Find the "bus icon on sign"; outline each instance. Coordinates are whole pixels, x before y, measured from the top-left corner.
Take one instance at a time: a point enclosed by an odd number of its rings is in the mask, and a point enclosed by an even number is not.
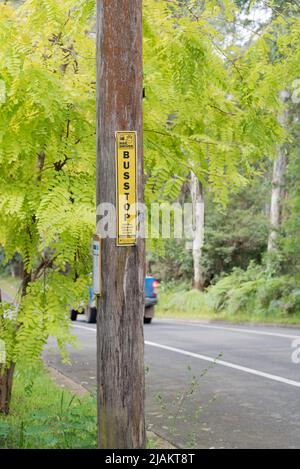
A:
[[[0,340],[0,364],[5,364],[6,362],[6,350],[4,341]]]
[[[133,148],[134,143],[134,139],[133,135],[129,134],[125,135],[121,135],[120,140],[120,144],[121,148]]]

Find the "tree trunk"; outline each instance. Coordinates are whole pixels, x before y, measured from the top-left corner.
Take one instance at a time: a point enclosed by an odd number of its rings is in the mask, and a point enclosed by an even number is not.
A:
[[[13,364],[8,368],[4,368],[0,366],[0,414],[9,415],[11,396],[12,393],[13,377],[15,365]]]
[[[194,270],[193,287],[203,292],[204,288],[205,281],[201,264],[202,259],[202,255],[204,240],[204,216],[205,212],[204,197],[203,187],[196,175],[191,171],[191,181],[190,186],[193,210],[193,268]]]
[[[279,235],[282,223],[282,204],[284,193],[284,187],[287,162],[287,158],[286,149],[283,147],[278,147],[278,157],[274,163],[271,199],[270,216],[270,230],[268,244],[268,251],[271,252],[276,250],[277,246],[278,235]],[[287,123],[288,115],[287,111],[279,117],[279,121],[282,127],[286,127]],[[289,95],[285,90],[280,93],[280,98],[283,103],[288,99]]]
[[[275,162],[273,172],[272,192],[271,196],[270,219],[270,224],[271,226],[269,235],[268,248],[269,253],[276,250],[277,244],[278,234],[279,234],[282,222],[282,203],[284,191],[284,182],[287,163],[287,159],[286,154],[284,150],[280,148],[278,158]]]
[[[13,381],[13,377],[15,365],[12,363],[8,369],[5,364],[1,364],[0,360],[0,414],[8,415],[9,414],[11,398]],[[2,293],[0,290],[0,303],[2,303]],[[0,349],[0,352],[6,351]]]
[[[99,447],[105,449],[136,449],[145,447],[144,388],[144,339],[143,332],[145,257],[145,241],[139,238],[136,246],[116,246],[116,239],[107,238],[102,240],[101,258],[102,268],[102,294],[98,301],[97,340],[98,421],[98,435]],[[137,194],[139,204],[144,202],[143,181],[144,177],[143,166],[142,105],[143,92],[142,76],[142,0],[98,0],[97,19],[97,56],[98,88],[97,113],[97,204],[109,203],[116,207],[115,131],[136,131],[138,143],[137,170]]]
[[[11,363],[7,368],[5,365],[0,365],[0,414],[8,415],[10,410],[11,395],[12,393],[13,379],[15,367],[15,363]],[[31,273],[26,272],[24,268],[23,270],[22,293],[21,297],[26,296],[28,286],[31,280]],[[0,296],[0,302],[2,299],[0,294]],[[17,333],[17,327],[15,331]]]

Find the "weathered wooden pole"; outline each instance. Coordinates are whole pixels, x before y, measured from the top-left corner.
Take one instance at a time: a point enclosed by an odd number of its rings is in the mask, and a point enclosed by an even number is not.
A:
[[[97,0],[97,200],[97,204],[109,203],[116,207],[119,217],[117,223],[117,239],[108,238],[102,240],[101,254],[102,272],[102,293],[98,300],[97,341],[98,421],[99,447],[106,449],[141,448],[145,447],[144,389],[144,345],[143,326],[144,304],[145,248],[144,240],[136,237],[132,204],[136,200],[142,203],[144,194],[143,173],[142,101],[143,97],[142,74],[142,0]],[[124,206],[119,196],[126,197]],[[123,164],[128,173],[122,173]],[[120,178],[116,181],[119,170]]]

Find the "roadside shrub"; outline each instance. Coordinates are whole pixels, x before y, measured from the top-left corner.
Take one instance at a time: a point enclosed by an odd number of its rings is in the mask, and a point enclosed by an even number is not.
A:
[[[206,306],[215,314],[225,313],[231,316],[243,314],[247,318],[251,319],[251,317],[262,318],[287,318],[292,317],[300,313],[300,290],[297,286],[297,279],[289,276],[271,277],[262,267],[251,264],[246,272],[239,269],[235,269],[232,274],[225,277],[208,289],[205,298]]]
[[[249,301],[251,294],[255,291],[257,286],[256,283],[261,281],[262,272],[262,268],[251,263],[247,271],[240,269],[234,269],[232,273],[222,278],[214,285],[208,289],[205,298],[205,302],[209,309],[216,313],[228,309],[234,313],[243,305],[245,301]]]
[[[158,314],[167,315],[171,317],[177,317],[199,319],[214,319],[236,321],[278,321],[283,322],[300,320],[300,278],[287,275],[277,277],[271,275],[269,270],[255,264],[251,263],[247,270],[236,269],[229,275],[223,277],[214,285],[210,287],[203,293],[196,290],[191,290],[188,282],[172,282],[166,283],[162,282],[159,295]]]
[[[160,304],[160,310],[174,310],[183,312],[187,311],[192,312],[200,311],[204,304],[204,294],[196,290],[191,290],[189,291],[178,291],[174,293],[174,291],[166,295],[162,304]]]

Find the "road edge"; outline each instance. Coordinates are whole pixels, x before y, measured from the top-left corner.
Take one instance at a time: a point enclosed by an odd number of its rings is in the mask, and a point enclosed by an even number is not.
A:
[[[45,364],[45,368],[53,382],[59,386],[70,391],[71,392],[81,397],[91,394],[89,390],[75,381],[70,378],[66,376],[54,367],[46,363]],[[167,440],[164,439],[157,434],[152,431],[147,431],[147,435],[148,439],[155,440],[156,449],[177,449],[177,447]]]
[[[161,322],[170,322],[174,323],[174,322],[190,324],[197,324],[210,325],[235,326],[266,327],[290,329],[300,329],[300,324],[273,323],[259,322],[242,322],[244,321],[236,322],[224,321],[216,319],[216,320],[195,319],[191,319],[164,317],[165,318],[160,317],[156,317],[156,321]]]

